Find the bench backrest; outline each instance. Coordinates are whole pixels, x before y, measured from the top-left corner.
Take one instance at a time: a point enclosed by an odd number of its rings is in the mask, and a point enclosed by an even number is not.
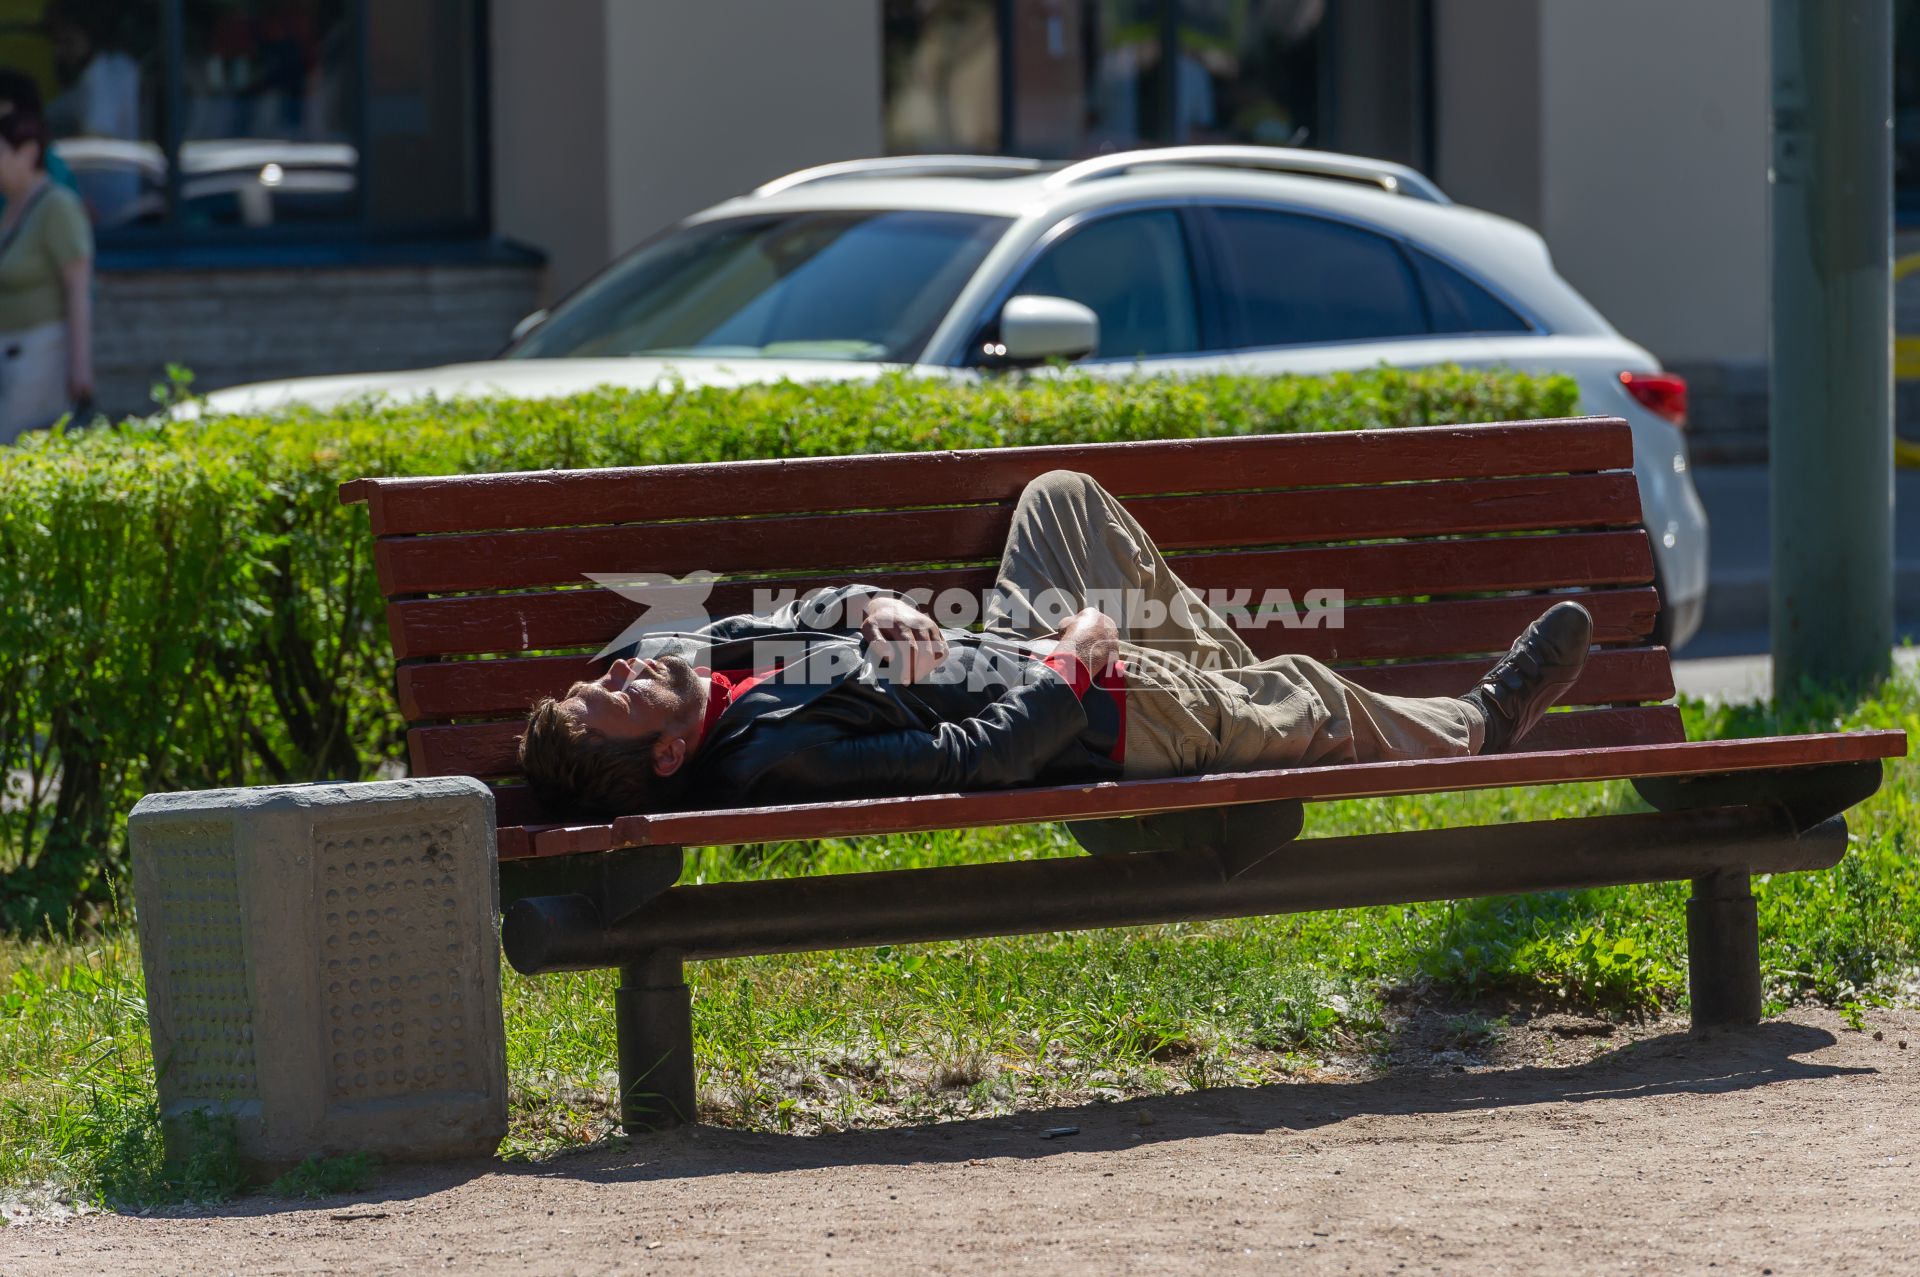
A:
[[[342,500],[368,503],[414,775],[473,774],[496,784],[503,827],[544,819],[515,778],[515,738],[531,703],[601,671],[590,656],[633,621],[637,605],[586,580],[585,573],[723,573],[708,605],[714,616],[748,608],[758,589],[807,589],[862,579],[901,589],[989,586],[1015,498],[1030,478],[1059,467],[1087,472],[1120,497],[1196,588],[1237,591],[1341,589],[1346,603],[1340,627],[1293,628],[1271,623],[1242,630],[1258,654],[1311,654],[1380,690],[1413,695],[1458,694],[1543,606],[1540,590],[1577,590],[1594,615],[1601,647],[1567,701],[1586,709],[1551,715],[1527,742],[1536,749],[1674,742],[1685,737],[1674,707],[1647,704],[1673,695],[1667,652],[1643,645],[1658,607],[1634,474],[1630,429],[1617,418],[1560,421],[468,476],[358,480],[342,486]]]

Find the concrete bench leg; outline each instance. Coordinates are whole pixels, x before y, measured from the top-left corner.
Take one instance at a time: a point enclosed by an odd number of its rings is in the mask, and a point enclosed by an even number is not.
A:
[[[696,1120],[696,1103],[690,991],[685,982],[680,952],[668,950],[654,953],[621,968],[622,983],[616,994],[616,1024],[619,1062],[621,1126],[630,1134],[667,1128]]]
[[[1687,907],[1690,994],[1692,1003],[1692,1027],[1697,1030],[1716,1026],[1757,1024],[1762,1017],[1762,993],[1758,945],[1757,906],[1751,893],[1749,874],[1735,871],[1719,871],[1693,879],[1693,893]]]

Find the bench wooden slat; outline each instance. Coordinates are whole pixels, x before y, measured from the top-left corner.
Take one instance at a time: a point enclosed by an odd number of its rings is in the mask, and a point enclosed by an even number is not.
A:
[[[686,574],[697,571],[770,573],[999,559],[1013,506],[1004,504],[846,514],[544,529],[382,539],[375,546],[375,563],[384,594],[423,594],[581,584],[585,572]],[[1635,525],[1642,516],[1632,472],[1606,473],[1283,491],[1135,498],[1126,505],[1164,552],[1235,546]],[[554,511],[555,522],[600,515],[596,509],[567,506]]]
[[[1648,706],[1581,709],[1548,713],[1517,748],[1516,752],[1551,752],[1582,748],[1606,748],[1674,743],[1686,740],[1684,722],[1676,705],[1652,705]]]
[[[1632,464],[1631,432],[1619,418],[1587,418],[1487,425],[1415,427],[1363,432],[1133,442],[510,474],[357,480],[342,486],[342,501],[367,501],[376,536],[551,526],[555,510],[591,510],[607,522],[703,517],[714,513],[767,514],[870,507],[872,494],[898,488],[939,494],[956,502],[1008,499],[1032,476],[1057,467],[1088,472],[1116,494],[1219,490],[1226,481],[1252,476],[1254,487],[1481,477],[1627,468]]]
[[[420,725],[436,721],[525,713],[541,697],[561,695],[571,683],[603,674],[607,663],[569,656],[438,663],[402,667],[398,678],[400,709],[409,723]],[[1607,649],[1594,654],[1580,680],[1561,703],[1577,704],[1658,701],[1674,694],[1669,664],[1664,648]],[[1351,668],[1345,672],[1363,685],[1397,696],[1457,695],[1466,690],[1488,663],[1483,659]]]
[[[1262,659],[1289,653],[1306,655],[1332,665],[1371,660],[1420,658],[1504,652],[1516,636],[1552,602],[1555,596],[1520,595],[1480,599],[1459,599],[1417,604],[1381,604],[1346,610],[1343,628],[1267,628],[1245,634],[1250,648]],[[1587,606],[1594,619],[1596,644],[1636,643],[1650,632],[1659,606],[1656,591],[1647,588],[1593,591],[1569,595]]]
[[[496,859],[504,861],[525,858],[536,854],[533,833],[523,825],[505,823],[509,817],[497,814],[496,819],[503,822],[496,832]],[[500,794],[496,791],[496,811],[501,811]]]
[[[1592,653],[1580,678],[1559,703],[1569,705],[1618,704],[1668,700],[1675,692],[1668,652],[1662,647],[1600,649]],[[1372,690],[1400,696],[1446,696],[1463,694],[1489,666],[1485,657],[1467,659],[1342,668],[1341,673]]]
[[[1688,742],[1290,769],[1154,780],[869,800],[859,804],[820,804],[628,817],[606,824],[529,828],[523,841],[539,856],[653,845],[705,846],[895,833],[1118,816],[1146,812],[1285,799],[1314,801],[1653,776],[1792,769],[1836,763],[1903,757],[1907,741],[1901,731],[1865,731],[1724,741]]]
[[[1642,529],[1525,536],[1186,554],[1173,559],[1177,572],[1197,590],[1251,589],[1256,601],[1268,587],[1288,587],[1299,607],[1308,588],[1340,589],[1348,599],[1644,583],[1652,579],[1652,555]],[[404,600],[389,605],[388,620],[398,658],[602,646],[622,631],[639,611],[639,604],[612,591],[596,589]],[[757,610],[756,591],[780,598],[856,579],[850,575],[716,583],[706,609],[714,616]],[[894,590],[962,591],[976,599],[993,584],[993,568],[861,573],[857,579]],[[403,708],[409,719],[425,717]]]

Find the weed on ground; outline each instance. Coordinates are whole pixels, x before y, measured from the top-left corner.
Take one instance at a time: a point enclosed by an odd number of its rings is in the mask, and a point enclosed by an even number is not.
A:
[[[363,1152],[331,1157],[309,1157],[291,1170],[272,1181],[266,1191],[274,1196],[313,1199],[358,1191],[365,1186],[378,1164],[378,1160]]]

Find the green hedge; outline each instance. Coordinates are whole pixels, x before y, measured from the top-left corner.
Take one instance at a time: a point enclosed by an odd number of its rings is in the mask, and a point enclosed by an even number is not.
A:
[[[999,380],[977,385],[891,378],[876,383],[590,393],[561,401],[440,402],[165,424],[144,422],[36,438],[0,456],[0,906],[0,917],[17,926],[97,900],[124,858],[124,814],[144,791],[368,776],[404,757],[364,512],[337,504],[337,484],[362,475],[460,473],[1107,440],[1367,428],[1569,415],[1578,395],[1571,379],[1455,369],[1381,370],[1321,377],[1097,380],[1083,376]]]

